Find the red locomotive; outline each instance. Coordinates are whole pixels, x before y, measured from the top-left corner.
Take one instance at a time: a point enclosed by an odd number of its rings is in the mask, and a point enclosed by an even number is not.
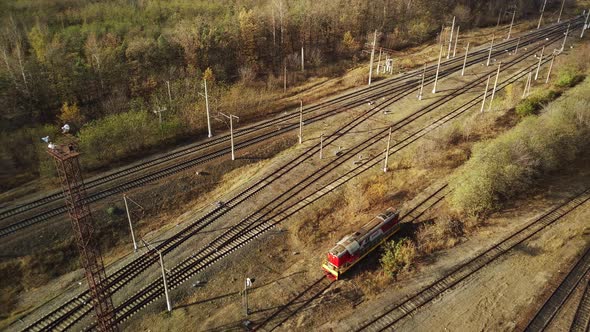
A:
[[[379,214],[357,231],[342,238],[327,254],[327,260],[322,266],[328,277],[336,279],[342,274],[353,266],[392,235],[399,230],[400,226],[399,221],[399,213],[389,208],[385,213]]]

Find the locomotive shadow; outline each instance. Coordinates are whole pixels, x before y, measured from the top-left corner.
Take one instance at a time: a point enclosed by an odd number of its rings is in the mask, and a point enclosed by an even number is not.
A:
[[[381,269],[380,258],[383,253],[383,248],[381,246],[369,254],[362,260],[354,266],[341,277],[341,279],[346,279],[353,278],[359,275],[364,272],[374,272]],[[419,225],[411,223],[402,223],[399,230],[386,241],[396,241],[402,238],[413,238],[416,231]]]

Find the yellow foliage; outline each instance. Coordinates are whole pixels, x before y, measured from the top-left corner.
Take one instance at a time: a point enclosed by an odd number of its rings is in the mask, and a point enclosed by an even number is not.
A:
[[[211,68],[209,67],[204,71],[203,78],[209,83],[211,83],[215,81],[215,77]]]
[[[61,108],[59,119],[64,123],[73,124],[79,126],[81,125],[84,119],[80,112],[80,110],[76,103],[70,105],[68,102],[64,102]]]

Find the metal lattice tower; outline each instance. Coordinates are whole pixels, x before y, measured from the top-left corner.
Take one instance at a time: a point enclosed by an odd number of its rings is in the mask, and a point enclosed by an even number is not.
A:
[[[95,234],[94,223],[89,207],[86,202],[86,192],[79,163],[79,154],[71,144],[67,146],[56,145],[48,150],[49,155],[54,158],[58,174],[60,178],[65,201],[70,217],[80,256],[81,265],[85,270],[85,274],[93,300],[93,305],[97,318],[99,331],[116,331],[114,309],[109,288],[105,285],[106,275],[99,244]]]

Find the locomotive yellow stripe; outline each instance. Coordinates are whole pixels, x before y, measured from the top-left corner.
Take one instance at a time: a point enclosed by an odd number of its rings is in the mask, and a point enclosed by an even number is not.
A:
[[[339,276],[339,272],[330,267],[327,263],[324,263],[322,266],[323,269],[336,277],[337,280]]]

